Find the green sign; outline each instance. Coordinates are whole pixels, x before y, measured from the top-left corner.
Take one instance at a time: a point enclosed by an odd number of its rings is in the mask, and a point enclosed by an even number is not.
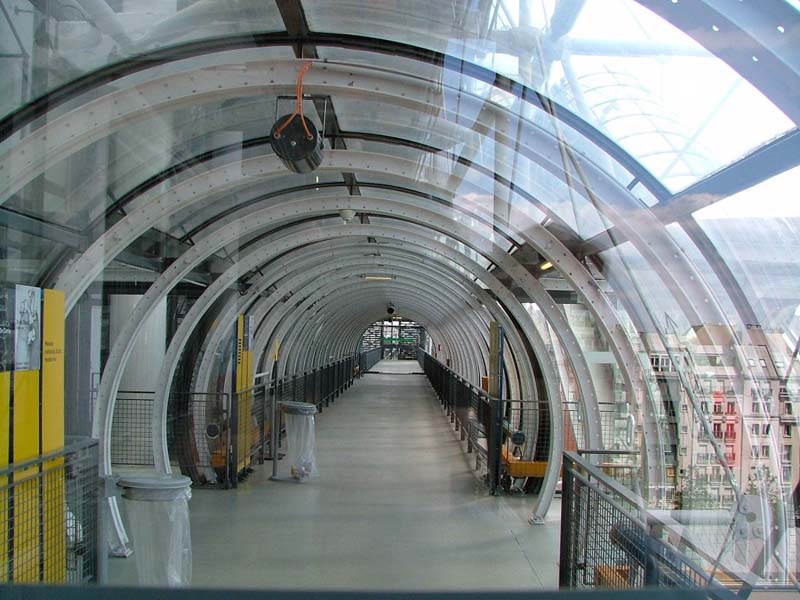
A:
[[[381,339],[382,343],[387,344],[411,344],[416,343],[415,338],[411,337],[382,337]]]

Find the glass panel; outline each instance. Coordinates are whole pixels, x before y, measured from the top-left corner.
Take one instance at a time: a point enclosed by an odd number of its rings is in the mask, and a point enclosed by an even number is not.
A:
[[[554,40],[541,35],[531,42],[544,15],[553,16],[552,2],[529,1],[520,12],[509,8],[510,3],[501,3],[501,11],[478,13],[472,4],[407,3],[399,7],[383,3],[366,8],[360,3],[310,0],[304,4],[311,27],[317,31],[351,32],[409,43],[480,64],[543,92],[572,110],[623,147],[673,191],[681,189],[794,127],[790,120],[738,74],[688,36],[632,0],[590,0],[578,14],[573,27],[560,39]],[[533,52],[540,45],[546,49],[548,61],[537,60]],[[525,28],[526,35],[517,34],[518,28]]]
[[[800,206],[797,201],[797,190],[800,185],[800,168],[796,168],[694,213],[694,217],[730,268],[760,320],[761,328],[788,333],[795,340],[800,333],[800,218]]]
[[[191,3],[150,0],[132,2],[123,0],[82,3],[38,2],[21,0],[0,19],[0,34],[8,50],[23,57],[14,56],[0,59],[0,75],[5,83],[0,94],[0,114],[7,114],[22,104],[40,96],[84,74],[135,55],[173,44],[230,35],[284,30],[284,26],[276,5],[271,2],[250,2],[228,3],[207,2]],[[47,69],[29,59],[33,55],[37,62],[46,59]]]
[[[4,250],[0,263],[4,277],[3,283],[10,282],[26,285],[36,286],[46,274],[55,260],[70,248],[47,238],[49,234],[44,231],[38,235],[29,234],[12,227],[0,226],[0,239],[4,244]],[[62,233],[71,240],[78,240],[80,235],[75,232],[65,231]]]
[[[101,67],[166,44],[209,41],[284,28],[277,6],[297,30],[304,7],[312,28],[339,44],[347,33],[373,37],[374,45],[359,51],[318,45],[318,62],[304,87],[306,115],[327,133],[320,156],[312,139],[308,170],[275,158],[268,135],[277,115],[289,113],[296,88],[294,46],[232,50],[157,65],[83,91],[0,143],[0,301],[0,372],[0,441],[36,439],[14,431],[22,409],[45,407],[45,394],[27,403],[8,385],[26,379],[10,354],[33,355],[36,290],[20,290],[20,303],[9,302],[20,284],[63,290],[67,303],[64,349],[66,380],[42,383],[41,391],[63,390],[68,435],[102,435],[112,475],[167,466],[186,472],[194,485],[226,488],[217,494],[195,493],[190,510],[217,519],[194,539],[200,582],[242,586],[230,565],[253,563],[252,551],[228,544],[224,561],[214,560],[232,519],[222,504],[247,504],[251,483],[286,493],[257,494],[255,514],[279,517],[252,520],[253,536],[290,545],[262,544],[258,563],[282,568],[248,571],[254,585],[296,585],[311,573],[320,581],[344,580],[380,588],[385,565],[346,573],[359,560],[281,563],[296,535],[280,536],[287,495],[314,497],[298,505],[317,521],[341,526],[325,512],[354,489],[345,503],[361,516],[365,475],[348,460],[320,462],[324,485],[289,488],[268,480],[267,432],[282,432],[271,411],[289,394],[326,410],[315,426],[329,428],[341,406],[328,400],[346,391],[356,370],[326,371],[324,394],[308,377],[338,358],[352,358],[359,329],[386,317],[393,292],[407,303],[396,314],[430,320],[434,335],[425,344],[475,387],[487,369],[487,319],[508,310],[505,298],[529,300],[494,261],[511,260],[548,291],[547,304],[525,306],[546,346],[534,365],[527,343],[508,345],[505,358],[514,391],[528,388],[539,402],[545,365],[557,370],[556,398],[567,407],[566,448],[587,448],[579,394],[593,385],[608,457],[597,466],[642,497],[627,521],[644,520],[646,507],[694,512],[691,523],[663,534],[705,569],[751,582],[752,565],[738,559],[764,549],[748,532],[790,532],[788,544],[764,554],[797,562],[789,512],[798,492],[800,365],[799,168],[701,210],[662,228],[661,191],[635,160],[676,190],[792,126],[771,104],[714,57],[632,0],[399,2],[215,0],[0,0],[0,111]],[[464,479],[431,505],[395,511],[395,490],[371,484],[375,522],[415,535],[403,518],[431,514],[451,528],[408,539],[408,549],[460,533],[477,497],[456,436],[435,434]],[[473,302],[450,302],[453,289],[434,278],[395,282],[383,255],[448,271],[468,287],[478,278],[465,266],[475,261],[507,287]],[[97,536],[98,520],[58,497],[34,512],[83,527],[80,542],[67,538],[69,555],[98,556],[91,540],[107,537],[121,555],[129,544],[116,530]],[[507,487],[517,508],[505,512],[498,535],[525,528],[532,509],[550,501],[531,478],[511,476],[514,453],[501,458]],[[558,479],[552,420],[526,411],[537,437],[527,466]],[[526,84],[540,94],[541,108],[464,72],[461,57]],[[418,424],[408,391],[422,381],[404,377],[401,404],[409,426],[377,429],[406,441],[429,428],[427,408]],[[449,54],[445,64],[386,55],[381,37],[440,50]],[[477,436],[470,462],[485,470],[486,413],[479,408],[472,423],[459,423],[459,433]],[[393,474],[403,442],[371,445],[370,465]],[[367,287],[341,277],[356,259],[385,277]],[[486,556],[479,556],[459,583],[487,585]],[[550,588],[558,577],[554,527],[537,528],[552,551]],[[23,555],[20,539],[0,547],[0,570]],[[754,575],[774,585],[788,582],[778,561]],[[409,240],[411,232],[447,246],[451,259]],[[266,389],[277,360],[276,376],[296,375],[290,390]],[[359,418],[370,419],[385,406],[369,391]],[[427,563],[387,583],[426,582]],[[112,582],[135,581],[131,562],[112,567]],[[5,511],[0,480],[0,514],[8,516],[8,535],[20,532],[17,510]],[[367,226],[388,226],[408,239],[374,238]],[[30,537],[35,580],[47,550]],[[524,243],[530,226],[537,226],[542,255]],[[458,541],[485,548],[486,527]],[[329,556],[342,539],[320,537],[320,556]],[[637,230],[636,245],[619,236],[624,220]],[[616,520],[599,532],[618,549]],[[351,547],[372,550],[369,526]],[[284,254],[266,259],[261,251],[277,239]],[[437,507],[468,507],[451,522]],[[326,126],[311,100],[330,102]],[[530,360],[530,387],[513,381]],[[300,151],[309,140],[300,133],[287,146]],[[41,344],[42,365],[59,353]],[[611,140],[628,150],[636,160],[620,157]],[[328,429],[320,444],[344,438]],[[525,319],[513,333],[533,335]],[[338,293],[315,293],[332,280]],[[742,322],[750,303],[757,317]],[[250,79],[253,62],[266,69]],[[364,420],[358,431],[378,431]]]
[[[665,227],[670,235],[682,252],[688,256],[692,265],[698,270],[704,281],[709,287],[715,301],[719,303],[722,310],[730,323],[741,329],[743,325],[741,318],[727,292],[722,285],[718,276],[695,244],[679,224],[674,223]]]

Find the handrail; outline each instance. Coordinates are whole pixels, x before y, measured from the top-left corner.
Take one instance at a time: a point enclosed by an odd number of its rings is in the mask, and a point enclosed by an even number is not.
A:
[[[471,390],[477,393],[490,402],[494,401],[507,402],[526,402],[535,403],[539,401],[535,400],[527,400],[515,398],[497,398],[492,396],[483,389],[476,386],[448,367],[432,355],[418,346],[418,351],[434,360],[443,369],[454,378],[466,386]]]
[[[608,501],[628,518],[641,526],[644,531],[650,533],[654,527],[663,527],[669,530],[675,523],[670,523],[663,512],[654,512],[646,507],[644,499],[627,488],[573,451],[565,451],[563,464],[570,477],[574,477]],[[680,556],[685,563],[707,581],[707,585],[724,597],[735,597],[732,593],[677,549],[653,537],[653,541],[657,542]],[[637,507],[638,515],[626,510],[606,492],[599,487],[598,482],[632,506]],[[716,558],[709,555],[690,541],[683,539],[687,547],[712,564],[716,562]],[[718,564],[717,569],[738,580],[740,576],[732,572],[722,564]],[[717,524],[719,517],[717,511],[710,517],[707,524]],[[585,476],[575,471],[573,466],[577,466],[591,477]],[[583,450],[579,452],[603,454],[608,453],[603,451]]]
[[[26,470],[32,467],[66,455],[98,444],[98,440],[91,438],[85,438],[73,442],[54,451],[23,461],[10,464],[0,469],[0,478],[9,475],[16,471]],[[18,483],[24,480],[15,480]]]

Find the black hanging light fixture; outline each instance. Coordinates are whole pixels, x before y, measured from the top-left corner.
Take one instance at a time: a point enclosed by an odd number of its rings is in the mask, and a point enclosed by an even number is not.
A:
[[[303,115],[303,79],[305,75],[312,66],[312,62],[306,62],[301,68],[298,75],[296,105],[293,113],[278,118],[270,131],[270,143],[273,150],[287,168],[293,172],[302,174],[314,171],[322,163],[322,138],[312,121]]]

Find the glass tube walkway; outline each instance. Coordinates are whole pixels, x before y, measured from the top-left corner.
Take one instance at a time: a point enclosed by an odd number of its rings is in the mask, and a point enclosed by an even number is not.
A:
[[[257,471],[234,491],[196,490],[190,504],[193,545],[193,587],[224,587],[362,590],[467,590],[556,588],[558,575],[559,501],[554,502],[544,526],[530,526],[527,522],[534,501],[529,498],[491,497],[473,473],[474,459],[465,455],[429,384],[415,361],[381,361],[317,418],[317,448],[320,477],[305,484],[269,481],[270,463],[255,467]],[[135,565],[132,559],[111,559],[110,583],[135,583]]]

